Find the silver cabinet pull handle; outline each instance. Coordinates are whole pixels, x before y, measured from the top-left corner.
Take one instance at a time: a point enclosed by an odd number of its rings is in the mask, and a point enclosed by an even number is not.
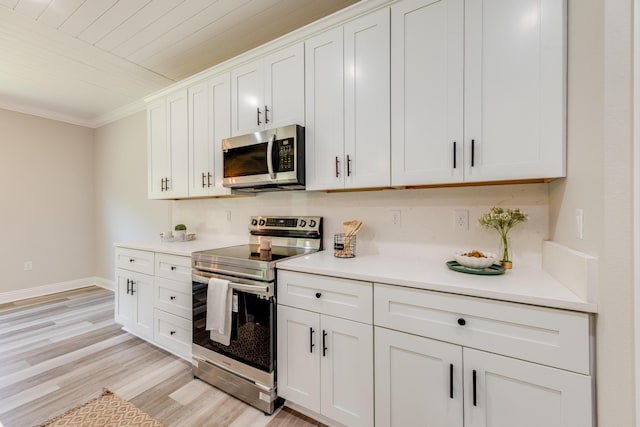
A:
[[[269,139],[267,146],[267,151],[266,155],[267,159],[267,166],[269,174],[271,179],[275,179],[276,177],[273,166],[273,147],[275,140],[276,135],[274,133]]]

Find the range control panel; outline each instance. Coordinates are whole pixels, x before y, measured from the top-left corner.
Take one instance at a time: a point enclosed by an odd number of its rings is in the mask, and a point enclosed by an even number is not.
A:
[[[267,216],[252,216],[250,220],[249,229],[251,231],[283,230],[302,231],[319,231],[322,223],[322,217],[316,216],[299,216],[294,217],[290,216],[283,217]]]

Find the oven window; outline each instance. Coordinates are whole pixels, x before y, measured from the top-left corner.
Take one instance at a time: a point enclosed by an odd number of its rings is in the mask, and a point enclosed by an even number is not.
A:
[[[224,150],[224,178],[264,174],[269,174],[267,165],[267,142],[241,147]]]
[[[275,328],[274,301],[262,299],[258,296],[250,293],[234,291],[234,300],[237,300],[237,311],[233,310],[232,317],[231,342],[228,346],[210,340],[210,331],[205,330],[206,320],[207,285],[199,284],[193,282],[193,343],[270,373],[273,369],[273,360],[275,341],[274,332]]]

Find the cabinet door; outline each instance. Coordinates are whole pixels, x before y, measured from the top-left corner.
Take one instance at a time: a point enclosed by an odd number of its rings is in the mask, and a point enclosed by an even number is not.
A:
[[[222,187],[222,139],[230,137],[230,78],[228,73],[193,86],[188,89],[189,97],[189,196],[227,195],[231,191]]]
[[[259,59],[231,71],[232,95],[232,136],[242,135],[260,130],[264,122],[264,109],[265,105],[264,98],[264,81],[263,60]]]
[[[213,141],[213,146],[209,156],[212,158],[213,172],[213,176],[210,183],[209,192],[210,195],[227,195],[231,193],[231,190],[222,186],[223,174],[222,140],[231,136],[231,116],[230,112],[231,98],[231,85],[230,76],[228,73],[215,77],[209,81],[209,98],[211,111],[209,115],[211,122],[210,129],[213,133],[209,134]]]
[[[474,181],[557,177],[565,175],[565,153],[566,31],[566,2],[562,0],[466,0],[465,8],[465,181]]]
[[[115,321],[129,329],[134,322],[136,306],[135,297],[130,294],[130,288],[131,272],[120,269],[116,269],[116,281],[115,304]]]
[[[389,9],[382,9],[344,25],[345,89],[344,101],[345,109],[345,187],[350,188],[379,187],[390,186],[390,36]]]
[[[135,318],[133,323],[130,327],[131,331],[139,336],[148,340],[153,340],[153,335],[154,317],[153,313],[154,309],[154,301],[153,276],[137,273],[133,273],[132,278],[133,282],[131,286],[135,307]]]
[[[376,426],[398,426],[463,427],[462,347],[451,344],[377,327],[375,327],[375,376],[376,380],[375,407]]]
[[[170,151],[170,173],[167,188],[166,197],[174,198],[179,197],[188,197],[188,134],[189,130],[188,121],[188,106],[187,91],[186,89],[167,96],[167,134]]]
[[[336,317],[321,315],[321,329],[319,339],[319,349],[321,356],[321,414],[348,426],[370,426],[374,425],[373,390],[373,326],[357,322],[341,319]]]
[[[155,315],[154,342],[190,362],[191,362],[192,332],[192,322],[188,319],[165,312],[161,310],[155,309],[154,311]]]
[[[460,182],[463,178],[463,85],[464,19],[463,0],[406,0],[395,4],[391,8],[391,73],[392,137],[392,185],[417,185]]]
[[[315,412],[320,413],[320,359],[322,339],[319,322],[319,314],[286,306],[278,305],[277,328],[278,384],[278,395]]]
[[[154,280],[154,299],[153,303],[155,308],[174,314],[188,320],[192,320],[192,284],[171,280],[156,276]]]
[[[167,138],[166,115],[166,106],[165,99],[163,98],[147,105],[147,133],[148,179],[148,197],[152,199],[156,199],[165,197],[164,186],[164,179],[169,178],[170,151]]]
[[[188,153],[189,157],[189,196],[206,196],[209,192],[209,184],[213,179],[212,175],[213,171],[213,142],[211,139],[210,121],[209,116],[211,113],[209,107],[210,103],[208,86],[207,82],[203,82],[188,88],[189,149]]]
[[[562,370],[480,351],[464,348],[465,406],[465,427],[472,427],[579,427],[592,426],[592,410],[591,377]]]
[[[343,77],[344,73],[343,46],[343,28],[339,27],[316,36],[305,42],[305,87],[306,130],[305,134],[306,156],[306,190],[319,190],[344,188],[344,130]]]
[[[153,292],[153,276],[143,274],[121,269],[116,269],[116,278],[117,282],[115,312],[115,321],[121,324],[127,329],[133,333],[143,338],[151,340],[153,336],[153,311],[154,307]]]
[[[265,84],[265,114],[264,118],[265,128],[271,128],[294,124],[305,125],[304,108],[304,44],[301,43],[273,54],[264,58]]]

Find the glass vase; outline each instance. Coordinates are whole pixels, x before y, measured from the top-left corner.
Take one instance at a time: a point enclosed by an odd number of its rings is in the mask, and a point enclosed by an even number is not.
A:
[[[509,236],[505,234],[501,235],[500,244],[499,254],[501,258],[500,259],[500,265],[507,269],[512,269],[512,262],[510,256],[511,246]]]

